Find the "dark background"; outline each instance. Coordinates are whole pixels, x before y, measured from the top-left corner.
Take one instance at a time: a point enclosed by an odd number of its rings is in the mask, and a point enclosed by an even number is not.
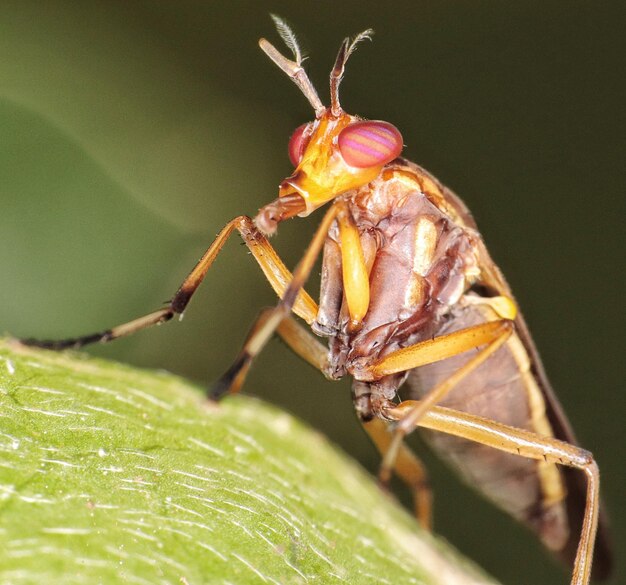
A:
[[[238,213],[252,213],[276,196],[277,183],[291,171],[285,151],[291,130],[313,116],[308,103],[255,45],[260,35],[278,41],[267,13],[275,12],[292,21],[310,55],[309,72],[323,100],[327,103],[327,76],[341,39],[369,27],[376,29],[374,44],[364,43],[349,63],[341,100],[348,112],[394,122],[404,134],[407,157],[421,164],[458,192],[472,209],[492,253],[507,276],[531,326],[552,381],[584,446],[595,452],[603,473],[603,494],[612,516],[617,557],[626,549],[626,517],[624,511],[624,279],[625,13],[622,2],[530,1],[521,3],[488,1],[260,2],[2,2],[0,11],[0,329],[17,336],[60,337],[99,330],[159,307],[172,293],[223,224]],[[180,324],[170,324],[94,352],[145,367],[165,368],[208,385],[229,365],[258,309],[274,302],[274,296],[239,242],[228,246]],[[436,494],[436,530],[508,585],[569,583],[567,575],[547,557],[532,537],[475,496],[429,457]],[[289,409],[332,438],[372,470],[379,460],[353,417],[348,380],[332,384],[294,358],[279,342],[272,342],[251,373],[246,390]],[[290,267],[296,263],[316,223],[316,217],[284,223],[274,242]]]

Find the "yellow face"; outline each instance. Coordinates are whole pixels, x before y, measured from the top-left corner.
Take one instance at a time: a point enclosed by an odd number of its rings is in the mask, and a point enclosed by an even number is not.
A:
[[[297,165],[293,174],[282,182],[279,188],[279,198],[297,193],[305,200],[306,210],[299,215],[304,217],[325,203],[346,192],[363,186],[375,179],[385,164],[398,155],[401,148],[401,138],[398,131],[389,124],[382,122],[366,122],[344,113],[334,117],[328,109],[319,119],[295,131],[290,143],[290,156]],[[389,126],[397,135],[390,133]],[[388,134],[381,134],[381,130]]]

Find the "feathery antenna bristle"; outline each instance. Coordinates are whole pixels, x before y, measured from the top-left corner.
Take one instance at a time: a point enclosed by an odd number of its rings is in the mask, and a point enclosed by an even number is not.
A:
[[[307,58],[302,52],[297,38],[293,30],[286,21],[286,20],[279,16],[274,14],[270,14],[278,33],[285,44],[291,51],[295,58],[295,62],[299,65]]]
[[[370,40],[375,31],[368,29],[356,35],[352,40],[348,37],[344,39],[340,48],[333,68],[330,75],[330,81],[331,113],[336,116],[340,115],[341,111],[339,96],[339,86],[343,77],[347,60],[356,48],[357,44],[364,40]]]
[[[259,46],[277,66],[285,72],[300,89],[314,109],[317,117],[322,115],[325,109],[314,87],[302,66],[303,56],[294,33],[285,20],[275,15],[271,14],[273,20],[280,36],[287,46],[292,52],[296,60],[292,61],[280,53],[270,42],[263,38],[259,39]]]
[[[363,41],[367,40],[371,41],[374,34],[374,29],[367,29],[359,33],[358,33],[350,43],[346,55],[345,60],[347,60],[349,56],[353,53],[356,48],[356,45]]]
[[[263,38],[259,39],[259,45],[275,64],[285,72],[297,85],[313,107],[318,118],[324,113],[325,109],[315,89],[303,68],[302,63],[306,57],[304,56],[294,32],[287,22],[282,18],[274,14],[270,14],[279,35],[285,44],[293,54],[295,61],[288,59],[275,48],[270,42]],[[340,116],[342,111],[339,100],[339,86],[343,77],[346,63],[358,44],[365,40],[370,40],[374,33],[373,29],[368,29],[350,38],[344,38],[330,75],[331,113],[335,116]]]

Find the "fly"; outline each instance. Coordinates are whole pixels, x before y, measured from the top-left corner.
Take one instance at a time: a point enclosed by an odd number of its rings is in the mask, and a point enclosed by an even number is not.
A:
[[[382,454],[380,478],[386,484],[394,471],[412,489],[417,517],[426,528],[431,526],[431,495],[424,467],[402,439],[420,426],[431,446],[486,497],[535,532],[547,548],[573,566],[572,585],[588,585],[597,537],[594,577],[606,577],[610,569],[610,554],[599,502],[599,471],[591,453],[578,446],[568,422],[548,382],[531,337],[507,283],[489,255],[470,213],[459,198],[425,170],[400,156],[404,145],[400,131],[389,122],[365,120],[345,112],[340,105],[339,88],[347,61],[359,42],[372,37],[370,29],[343,41],[330,76],[330,106],[324,106],[301,64],[303,59],[293,33],[281,19],[273,17],[280,35],[295,57],[288,59],[263,38],[259,47],[297,85],[314,109],[316,119],[297,128],[289,142],[289,156],[296,170],[280,184],[278,198],[261,208],[254,219],[241,215],[226,224],[166,307],[100,333],[56,341],[24,340],[27,345],[58,349],[114,340],[182,314],[224,244],[235,231],[239,233],[281,301],[260,314],[235,362],[209,392],[213,399],[239,390],[254,358],[275,332],[299,355],[330,379],[353,376],[352,395],[358,417]],[[280,222],[296,216],[305,217],[329,203],[308,248],[291,274],[268,241]],[[323,254],[320,300],[317,304],[303,288],[319,254]],[[312,333],[293,317],[292,312],[307,324]]]

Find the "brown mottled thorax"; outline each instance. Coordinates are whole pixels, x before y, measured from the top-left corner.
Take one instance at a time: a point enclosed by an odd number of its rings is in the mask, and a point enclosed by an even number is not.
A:
[[[335,223],[329,232],[324,251],[319,314],[313,327],[315,332],[330,338],[330,375],[337,378],[349,373],[358,378],[358,367],[376,358],[434,335],[452,306],[456,304],[479,273],[474,243],[479,237],[465,208],[447,191],[444,200],[443,187],[417,165],[399,159],[390,165],[371,183],[344,196],[358,229],[368,271],[371,291],[371,303],[361,324],[356,330],[351,326],[343,290],[339,228]]]

